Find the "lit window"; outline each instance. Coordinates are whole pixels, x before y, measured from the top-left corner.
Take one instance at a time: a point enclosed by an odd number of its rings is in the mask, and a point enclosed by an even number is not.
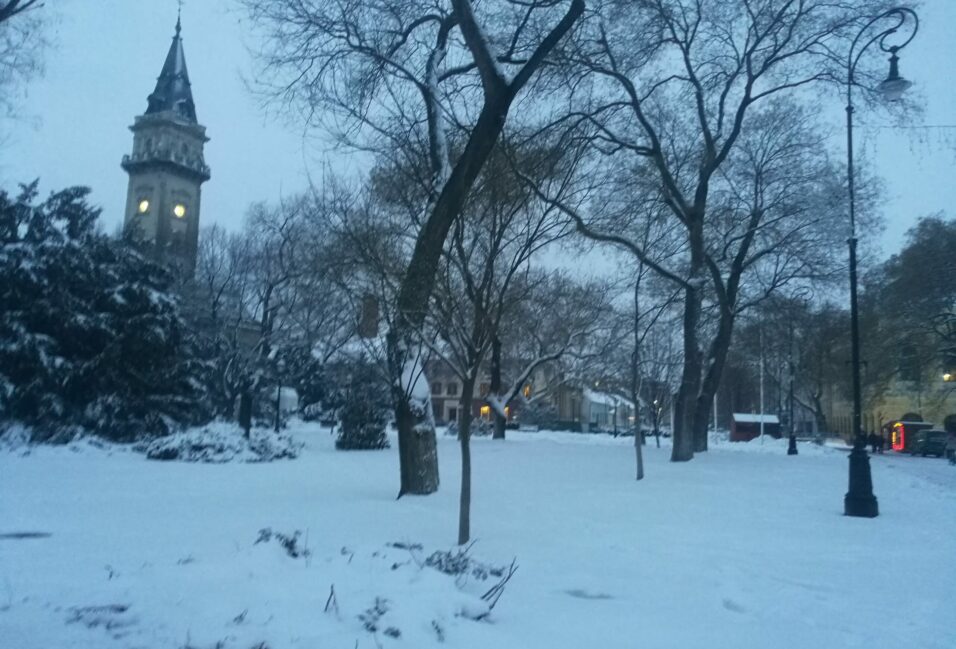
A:
[[[186,214],[186,207],[182,204],[176,204],[173,210],[173,214],[178,218],[184,218]]]
[[[146,199],[142,199],[138,205],[138,213],[145,214],[149,212],[150,202]]]

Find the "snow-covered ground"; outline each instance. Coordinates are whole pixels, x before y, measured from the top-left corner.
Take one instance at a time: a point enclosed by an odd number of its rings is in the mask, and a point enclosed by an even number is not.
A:
[[[0,453],[0,646],[5,649],[102,648],[183,649],[454,647],[510,649],[655,648],[956,648],[956,469],[939,460],[886,455],[871,460],[882,516],[871,521],[842,517],[848,459],[840,450],[802,445],[799,457],[785,456],[785,442],[722,444],[688,464],[668,463],[669,449],[645,446],[647,479],[635,482],[632,439],[553,433],[510,433],[509,441],[474,440],[473,559],[500,567],[517,558],[518,569],[490,616],[480,597],[497,578],[456,580],[424,564],[433,550],[452,549],[457,527],[459,460],[456,440],[443,437],[439,444],[443,488],[435,496],[397,500],[397,451],[337,452],[327,431],[302,425],[292,432],[306,445],[298,459],[264,464],[193,464],[149,461],[129,450],[78,446]],[[262,528],[297,537],[293,557],[274,539],[256,544]],[[31,539],[12,536],[26,531],[49,534]]]

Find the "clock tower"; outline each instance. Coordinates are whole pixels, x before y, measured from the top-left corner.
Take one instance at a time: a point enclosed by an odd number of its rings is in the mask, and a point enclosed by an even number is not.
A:
[[[159,261],[170,263],[191,277],[195,268],[198,245],[201,185],[210,178],[210,168],[204,163],[205,128],[198,123],[187,70],[181,36],[181,21],[177,20],[173,40],[154,90],[148,97],[148,105],[144,114],[136,117],[130,129],[133,133],[132,153],[123,157],[121,166],[129,176],[128,190],[123,229],[130,236],[146,245]]]

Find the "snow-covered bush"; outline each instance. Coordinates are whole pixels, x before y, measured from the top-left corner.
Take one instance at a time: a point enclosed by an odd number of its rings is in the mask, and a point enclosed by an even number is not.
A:
[[[490,436],[494,430],[494,423],[488,420],[480,418],[475,418],[472,422],[470,430],[470,434],[473,436]]]
[[[480,581],[484,581],[491,576],[498,578],[502,577],[506,572],[506,567],[492,566],[474,560],[469,554],[470,546],[463,548],[457,548],[453,550],[439,550],[434,552],[425,559],[424,565],[435,569],[445,574],[464,578],[470,576]]]
[[[299,412],[303,419],[310,421],[320,419],[327,408],[324,404],[330,401],[330,387],[326,369],[318,359],[314,358],[310,349],[306,346],[300,346],[287,349],[282,357],[287,369],[286,380],[296,390],[299,399],[298,404]]]
[[[94,229],[99,210],[86,203],[88,189],[75,187],[55,194],[36,205],[36,183],[26,187],[15,200],[0,191],[0,420],[20,421],[35,430],[34,441],[68,441],[80,428],[120,442],[165,435],[182,426],[204,423],[211,416],[203,378],[205,365],[196,354],[171,292],[174,276],[122,242],[98,234]]]
[[[488,420],[480,418],[473,418],[469,429],[469,433],[472,437],[476,436],[480,437],[489,436],[494,432],[494,423]],[[456,421],[452,421],[447,426],[445,434],[449,436],[459,437],[460,424]]]
[[[284,459],[295,459],[301,449],[301,444],[292,439],[288,434],[274,432],[268,429],[252,429],[249,440],[245,438],[241,430],[233,423],[218,422],[202,427],[176,433],[153,441],[146,448],[147,458],[154,460],[217,463],[236,461],[241,462],[266,462]]]
[[[520,420],[521,426],[536,426],[540,428],[552,428],[559,419],[559,415],[556,406],[545,399],[538,399],[528,400],[523,398],[520,404],[518,413]]]
[[[344,402],[339,411],[340,429],[336,442],[336,448],[343,450],[368,450],[389,448],[389,443],[385,432],[388,416],[388,393],[387,386],[377,369],[373,364],[364,360],[357,360],[350,366],[344,393]]]
[[[270,528],[264,528],[259,531],[259,535],[254,544],[267,543],[274,541],[280,545],[288,556],[295,559],[300,558],[306,558],[311,556],[311,551],[305,545],[301,545],[299,541],[302,535],[301,530],[295,530],[291,535],[280,532],[275,532]]]

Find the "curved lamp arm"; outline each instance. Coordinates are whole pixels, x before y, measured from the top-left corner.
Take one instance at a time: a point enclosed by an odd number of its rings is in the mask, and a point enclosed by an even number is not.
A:
[[[891,54],[891,68],[890,75],[887,81],[901,80],[898,73],[896,52],[908,45],[914,39],[919,27],[919,19],[915,11],[907,7],[894,7],[869,20],[854,39],[849,50],[847,62],[847,96],[849,101],[857,65],[862,55],[873,43],[878,42],[881,50]],[[896,18],[896,24],[878,33],[869,39],[862,47],[857,50],[857,46],[860,40],[870,29],[874,24],[888,18]],[[887,45],[887,39],[898,32],[901,27],[908,22],[908,18],[913,20],[913,28],[911,33],[902,43],[894,45]]]

